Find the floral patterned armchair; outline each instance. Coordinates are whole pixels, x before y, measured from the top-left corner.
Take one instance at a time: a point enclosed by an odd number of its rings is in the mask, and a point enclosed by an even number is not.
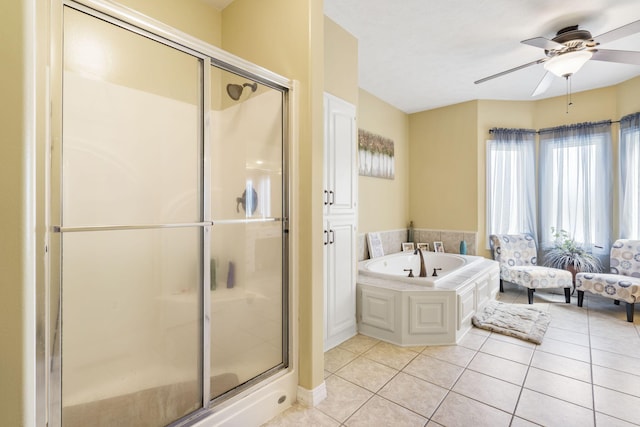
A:
[[[634,305],[640,298],[640,240],[619,239],[613,244],[610,254],[610,273],[577,273],[576,278],[576,289],[578,293],[578,306],[583,307],[584,291],[614,299],[616,305],[625,300],[626,304],[627,322],[633,322],[634,310]]]
[[[533,237],[529,234],[501,234],[490,236],[490,243],[494,259],[500,263],[500,291],[503,292],[503,280],[528,288],[528,303],[533,304],[533,295],[536,289],[545,288],[564,288],[565,299],[566,303],[570,303],[570,295],[572,283],[572,274],[568,271],[537,265],[537,248]]]

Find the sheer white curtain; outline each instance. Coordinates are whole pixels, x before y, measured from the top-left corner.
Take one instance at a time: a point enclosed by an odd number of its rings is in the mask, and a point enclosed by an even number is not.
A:
[[[487,141],[487,235],[505,233],[530,233],[537,239],[535,203],[536,199],[535,180],[535,131],[520,129],[491,129],[492,140]]]
[[[541,130],[540,134],[539,205],[541,247],[548,247],[553,241],[551,227],[566,230],[573,238],[587,249],[598,255],[608,255],[610,248],[612,200],[612,172],[611,121],[594,123],[586,123]]]
[[[640,239],[640,112],[623,117],[620,121],[620,139],[619,162],[620,166],[619,185],[619,210],[620,238]]]

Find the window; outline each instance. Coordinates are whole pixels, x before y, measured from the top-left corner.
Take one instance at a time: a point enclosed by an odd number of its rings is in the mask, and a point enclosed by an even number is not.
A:
[[[507,129],[492,129],[493,140],[487,141],[487,227],[488,235],[494,234],[517,233],[531,233],[536,239],[535,193],[535,131],[529,130]]]
[[[620,121],[620,139],[619,162],[620,166],[619,187],[620,238],[635,239],[640,239],[640,112],[623,117]]]
[[[543,247],[550,245],[553,240],[552,227],[558,230],[564,229],[577,241],[596,254],[604,254],[609,253],[611,228],[612,194],[612,164],[610,122],[587,123],[542,130],[540,132],[540,173],[539,177],[540,203],[540,235]]]

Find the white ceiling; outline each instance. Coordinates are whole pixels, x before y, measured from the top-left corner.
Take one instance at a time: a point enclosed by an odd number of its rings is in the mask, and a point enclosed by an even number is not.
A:
[[[324,0],[325,15],[358,38],[359,84],[361,88],[407,113],[416,112],[476,99],[517,100],[531,100],[531,94],[544,74],[543,64],[539,64],[478,85],[472,82],[488,76],[545,57],[544,50],[520,43],[520,41],[540,36],[552,39],[559,29],[577,24],[595,36],[640,19],[640,0]],[[591,60],[571,78],[574,92],[609,86],[640,75],[640,66],[605,62]],[[640,33],[603,45],[602,48],[640,51]],[[566,81],[556,77],[551,87],[537,99],[566,94]]]

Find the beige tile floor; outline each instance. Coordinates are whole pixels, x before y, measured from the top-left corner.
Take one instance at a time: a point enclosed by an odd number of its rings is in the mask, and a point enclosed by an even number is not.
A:
[[[611,300],[586,294],[584,308],[577,307],[575,295],[570,304],[564,303],[564,296],[559,293],[538,291],[534,298],[534,305],[550,312],[552,320],[541,345],[535,344],[474,328],[457,345],[447,346],[402,348],[360,334],[325,353],[325,378],[328,397],[315,408],[307,408],[296,404],[264,426],[492,426],[623,426],[640,425],[640,306],[633,323],[626,322],[625,305],[615,306]],[[500,301],[526,305],[526,293],[521,289],[505,283],[505,293],[499,295]]]

